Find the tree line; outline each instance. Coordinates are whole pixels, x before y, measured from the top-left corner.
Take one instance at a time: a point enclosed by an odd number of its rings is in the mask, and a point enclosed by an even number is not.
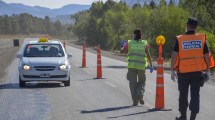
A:
[[[0,16],[0,34],[28,34],[26,35],[33,34],[44,34],[55,35],[59,35],[64,34],[68,32],[66,28],[58,21],[54,22],[53,23],[47,15],[45,18],[38,18],[26,13],[17,15],[14,14],[10,16],[6,15]]]
[[[185,30],[187,18],[191,16],[196,17],[199,21],[199,26],[197,31],[203,33],[207,33],[207,39],[210,49],[215,54],[215,15],[214,11],[215,7],[215,2],[206,0],[180,0],[177,4],[172,0],[168,3],[164,0],[160,0],[159,4],[154,2],[154,0],[151,0],[149,4],[139,5],[141,4],[134,4],[133,6],[129,6],[123,2],[117,2],[113,0],[107,0],[105,3],[101,1],[94,2],[89,10],[83,11],[71,16],[75,20],[75,24],[71,26],[72,31],[76,34],[80,41],[86,40],[87,44],[90,46],[94,46],[100,44],[103,49],[114,50],[120,50],[120,40],[127,40],[132,39],[132,33],[135,28],[141,28],[143,33],[143,39],[147,40],[151,46],[150,50],[153,56],[157,56],[158,52],[158,46],[155,41],[156,37],[161,34],[165,36],[166,42],[163,47],[163,56],[166,58],[170,58],[172,49],[175,41],[175,36],[179,34],[184,34]]]

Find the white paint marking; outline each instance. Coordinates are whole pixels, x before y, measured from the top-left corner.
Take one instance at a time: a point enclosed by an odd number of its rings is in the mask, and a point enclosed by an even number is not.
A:
[[[85,73],[86,72],[91,75],[94,75],[92,72],[88,71],[85,69]]]
[[[106,84],[114,88],[118,87],[117,86],[107,81],[105,81]]]

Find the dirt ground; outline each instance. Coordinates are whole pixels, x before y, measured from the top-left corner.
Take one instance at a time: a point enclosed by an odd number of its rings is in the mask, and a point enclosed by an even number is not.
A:
[[[14,39],[16,39],[16,37],[12,37],[4,36],[0,35],[0,82],[2,82],[2,78],[4,77],[5,70],[7,67],[12,61],[13,60],[14,60],[16,54],[19,49],[19,47],[14,47],[13,40]]]
[[[6,36],[0,35],[0,83],[3,82],[2,79],[4,76],[5,70],[10,63],[14,60],[16,56],[15,56],[18,51],[20,47],[14,47],[13,40],[17,38],[17,36]],[[108,57],[122,61],[126,61],[126,55],[119,54],[119,52],[113,51],[102,51],[102,55]],[[81,45],[77,45],[75,41],[66,41],[66,45],[67,44],[70,46],[80,49],[82,49],[82,47]],[[87,47],[87,51],[94,53],[98,52],[94,49],[95,48],[90,47]],[[164,66],[165,66],[167,70],[164,71],[168,73],[169,73],[168,67],[169,69],[169,64],[167,63],[166,62]],[[24,38],[18,38],[19,40],[20,46]],[[215,75],[211,75],[211,78],[214,82],[215,80]],[[156,61],[154,61],[153,64],[156,65]],[[16,67],[15,69],[17,69]]]

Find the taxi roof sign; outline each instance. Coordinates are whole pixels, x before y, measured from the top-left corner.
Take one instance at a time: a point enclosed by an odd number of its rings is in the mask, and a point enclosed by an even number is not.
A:
[[[47,38],[39,38],[38,42],[48,42],[50,40]]]

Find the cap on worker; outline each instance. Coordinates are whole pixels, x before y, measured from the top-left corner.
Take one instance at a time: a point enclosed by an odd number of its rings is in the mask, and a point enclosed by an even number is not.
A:
[[[190,25],[194,27],[197,27],[198,23],[198,20],[197,19],[193,17],[189,17],[187,21],[187,25]]]

